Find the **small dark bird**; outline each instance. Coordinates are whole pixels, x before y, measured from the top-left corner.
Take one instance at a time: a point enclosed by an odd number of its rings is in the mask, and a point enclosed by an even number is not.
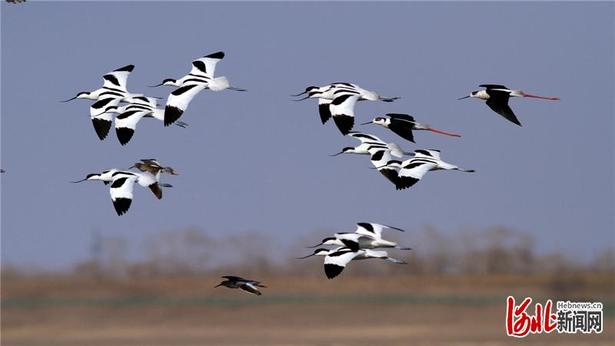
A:
[[[163,166],[155,159],[141,159],[141,162],[138,162],[129,168],[136,168],[143,172],[147,172],[155,176],[157,176],[160,172],[169,174],[174,175],[179,175],[172,167],[168,166]]]
[[[225,286],[226,287],[235,289],[239,288],[247,292],[257,295],[263,295],[258,289],[258,287],[265,288],[267,287],[260,282],[253,280],[243,278],[235,276],[221,276],[226,279],[216,286],[214,288],[221,286]]]

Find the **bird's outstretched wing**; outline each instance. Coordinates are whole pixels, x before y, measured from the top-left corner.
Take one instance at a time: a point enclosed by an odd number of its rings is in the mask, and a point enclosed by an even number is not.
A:
[[[116,134],[119,141],[121,145],[127,144],[131,139],[134,134],[137,125],[140,120],[145,116],[152,112],[147,110],[128,110],[116,116],[115,123]]]
[[[405,232],[404,230],[396,227],[381,224],[373,223],[362,222],[357,224],[357,228],[355,231],[355,233],[363,235],[374,238],[382,238],[382,234],[383,230],[387,229],[396,230],[401,232]]]
[[[331,117],[330,105],[332,100],[323,98],[319,98],[318,101],[318,106],[320,118],[322,123],[325,124]]]
[[[262,295],[262,294],[254,284],[250,282],[245,282],[239,286],[241,289],[247,292],[257,295]]]
[[[514,123],[519,126],[522,126],[520,122],[508,104],[509,98],[509,94],[506,92],[501,92],[492,90],[488,92],[490,97],[486,102],[486,103],[492,110],[506,119]]]
[[[104,82],[103,83],[103,87],[114,89],[119,89],[123,91],[127,91],[127,81],[128,77],[133,70],[135,65],[127,65],[117,69],[111,72],[104,75],[103,78]]]
[[[333,118],[338,128],[343,135],[348,134],[352,129],[354,125],[354,107],[359,99],[360,95],[353,92],[348,92],[338,96],[331,102],[330,109]]]
[[[168,97],[164,114],[164,125],[168,126],[178,120],[186,109],[193,98],[208,85],[205,83],[190,83],[182,86],[173,91]]]
[[[221,51],[220,51],[205,56],[201,58],[197,59],[192,62],[192,68],[190,74],[202,76],[209,78],[214,78],[215,70],[217,63],[224,58],[225,54]]]
[[[348,248],[342,248],[326,256],[324,260],[324,270],[326,275],[328,279],[332,279],[339,275],[343,271],[347,264],[355,258],[359,253]]]
[[[117,214],[122,215],[126,213],[130,207],[133,197],[133,190],[134,184],[137,179],[137,176],[127,173],[122,172],[118,172],[113,175],[113,179],[110,188],[110,193],[113,204]]]
[[[398,179],[396,187],[399,191],[400,190],[408,188],[412,186],[422,179],[423,176],[430,170],[436,167],[437,165],[435,162],[421,158],[411,158],[407,163],[403,164],[402,168],[398,171]]]

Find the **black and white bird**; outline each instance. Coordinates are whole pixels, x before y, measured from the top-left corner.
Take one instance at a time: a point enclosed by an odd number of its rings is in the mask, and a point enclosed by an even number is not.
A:
[[[115,105],[106,108],[102,114],[108,117],[114,113],[118,114],[115,118],[115,127],[117,138],[121,145],[126,145],[132,138],[136,130],[136,127],[139,121],[144,118],[153,118],[162,121],[164,120],[164,110],[157,107],[156,99],[151,97],[139,96],[127,98],[128,105],[119,107]],[[184,128],[189,125],[178,120],[174,125]]]
[[[212,53],[192,61],[192,67],[190,72],[186,75],[178,79],[167,78],[160,83],[151,87],[166,86],[171,86],[180,87],[189,83],[208,83],[214,76],[216,66],[218,62],[224,58],[225,53],[221,51]]]
[[[322,123],[324,124],[333,116],[339,129],[343,134],[347,134],[351,130],[354,123],[354,112],[353,108],[357,101],[369,100],[370,101],[376,101],[391,102],[399,98],[397,97],[382,97],[375,92],[364,89],[353,83],[338,82],[319,87],[317,86],[308,86],[303,93],[290,96],[305,96],[294,101],[299,101],[311,98],[318,98],[319,102],[319,112]],[[348,100],[348,96],[358,95],[357,99]],[[338,111],[336,120],[333,109],[335,105]],[[350,101],[344,107],[340,104]],[[344,97],[335,101],[340,96]]]
[[[559,97],[552,97],[540,96],[526,93],[521,90],[512,90],[503,85],[491,84],[481,84],[480,87],[484,87],[485,90],[472,91],[470,95],[459,98],[458,100],[469,98],[477,98],[486,101],[486,104],[495,112],[516,125],[522,126],[520,122],[508,104],[510,97],[523,97],[550,100],[559,100]]]
[[[193,67],[190,73],[178,80],[167,79],[160,84],[165,85],[169,85],[180,86],[168,96],[164,114],[164,125],[168,126],[177,121],[186,110],[189,104],[196,95],[201,91],[207,89],[214,91],[221,91],[227,89],[237,91],[246,91],[245,89],[233,87],[226,77],[214,77],[216,65],[224,56],[224,52],[216,52],[199,59],[193,61]]]
[[[102,181],[106,185],[110,183],[110,194],[116,213],[120,216],[126,213],[130,208],[133,198],[133,192],[134,184],[136,183],[143,187],[147,187],[158,199],[162,199],[162,187],[172,187],[171,185],[159,183],[155,176],[146,172],[134,172],[116,169],[112,169],[98,173],[89,174],[83,179],[72,183],[77,183],[85,181]]]
[[[385,260],[397,264],[407,264],[407,262],[390,257],[389,257],[387,252],[383,250],[364,249],[354,250],[347,247],[336,247],[338,248],[330,249],[320,248],[315,250],[314,253],[307,256],[301,257],[298,259],[303,259],[315,256],[324,256],[324,270],[328,279],[332,279],[339,275],[350,261],[368,259],[372,258]]]
[[[411,154],[404,151],[395,143],[387,143],[382,140],[374,135],[362,132],[356,132],[352,131],[347,135],[358,140],[362,143],[357,146],[353,147],[345,147],[339,152],[329,156],[336,156],[342,154],[349,154],[370,155],[369,150],[377,148],[386,149],[391,149],[391,155],[400,158],[404,155]]]
[[[375,147],[370,149],[369,148],[370,157],[370,161],[375,168],[376,169],[393,184],[397,186],[398,180],[398,175],[397,170],[395,166],[389,166],[389,163],[400,162],[393,160],[392,155],[392,150],[388,148],[381,148]]]
[[[100,88],[90,92],[83,91],[76,94],[77,95],[69,99],[60,102],[68,102],[75,99],[80,99],[99,100],[111,98],[112,99],[122,99],[132,95],[127,90],[127,81],[128,77],[134,68],[134,65],[126,65],[104,75],[103,76],[103,86]]]
[[[260,282],[254,280],[246,279],[236,276],[221,276],[226,279],[216,286],[214,288],[221,286],[224,286],[229,288],[238,289],[238,288],[250,293],[257,295],[262,295],[258,288],[265,288],[267,287]]]
[[[376,117],[370,121],[361,124],[361,125],[376,124],[389,129],[401,137],[414,143],[413,130],[424,130],[456,137],[461,137],[460,135],[436,129],[426,124],[417,123],[413,116],[406,114],[392,113],[388,113],[383,116]]]
[[[398,190],[406,189],[414,185],[423,178],[426,173],[430,171],[443,170],[454,170],[471,173],[475,171],[471,169],[462,169],[457,166],[441,160],[439,150],[430,150],[420,149],[414,151],[415,155],[411,158],[403,162],[395,160],[392,160],[382,167],[378,167],[379,170],[385,168],[393,170],[396,172],[396,177],[393,178],[395,182],[396,188]]]
[[[393,248],[401,250],[411,250],[411,248],[405,247],[400,247],[396,242],[383,239],[382,234],[383,230],[390,229],[404,232],[404,230],[399,228],[380,224],[362,222],[357,224],[357,229],[353,232],[348,232],[336,233],[331,237],[324,238],[319,244],[308,247],[311,248],[315,248],[324,245],[344,246],[353,250],[381,248]]]

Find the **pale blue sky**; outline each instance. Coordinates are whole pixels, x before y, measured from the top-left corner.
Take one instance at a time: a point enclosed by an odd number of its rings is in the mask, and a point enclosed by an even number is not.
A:
[[[359,220],[379,221],[412,230],[431,224],[449,234],[468,228],[502,225],[533,233],[540,251],[568,251],[572,257],[589,258],[596,251],[614,245],[614,53],[614,3],[196,3],[159,2],[153,3],[28,3],[18,6],[2,3],[1,165],[8,172],[2,176],[2,261],[62,268],[87,256],[93,228],[108,236],[124,236],[133,244],[162,231],[194,226],[216,235],[263,231],[289,242],[296,236],[326,229],[344,230]],[[315,101],[291,102],[289,94],[332,81],[349,81],[388,96],[403,97],[393,104],[364,102],[355,109],[359,122],[386,112],[408,113],[436,127],[464,134],[460,139],[418,132],[415,146],[375,126],[357,127],[410,148],[439,148],[446,161],[477,170],[474,175],[455,172],[434,172],[412,189],[399,192],[372,169],[366,156],[326,156],[355,142],[340,135],[332,124],[321,126]],[[104,73],[127,64],[137,65],[129,80],[129,90],[165,97],[170,90],[144,87],[168,77],[180,77],[188,71],[192,59],[220,49],[228,53],[216,71],[250,92],[201,93],[181,119],[191,125],[188,129],[166,128],[154,121],[143,121],[131,143],[121,148],[113,132],[105,142],[97,140],[88,117],[88,101],[58,103],[80,91],[97,89]],[[176,187],[166,191],[163,201],[154,200],[148,191],[138,190],[129,214],[116,217],[106,188],[98,184],[69,185],[69,181],[106,168],[129,166],[136,159],[154,157],[180,170],[181,176],[164,178]],[[477,100],[456,101],[483,83],[497,83],[539,94],[561,96],[559,102],[515,98],[510,103],[525,127],[518,127],[502,119]]]

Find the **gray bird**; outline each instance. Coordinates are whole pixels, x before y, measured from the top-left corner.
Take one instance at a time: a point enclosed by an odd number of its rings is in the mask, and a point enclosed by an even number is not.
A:
[[[258,287],[265,288],[267,287],[260,282],[253,280],[243,278],[235,276],[221,276],[226,279],[216,286],[214,288],[221,286],[225,286],[226,287],[235,289],[239,288],[247,292],[257,295],[263,295],[258,289]]]

